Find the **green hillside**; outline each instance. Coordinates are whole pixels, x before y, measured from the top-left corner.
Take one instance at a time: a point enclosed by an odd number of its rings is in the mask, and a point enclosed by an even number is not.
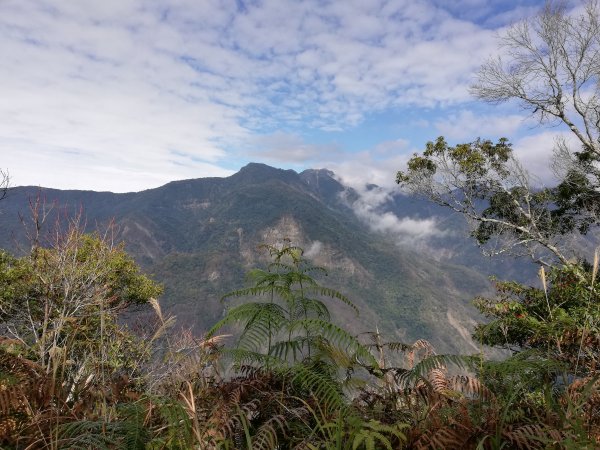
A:
[[[137,193],[117,194],[41,189],[47,203],[56,202],[55,213],[69,214],[83,209],[88,229],[100,228],[114,218],[127,250],[140,265],[166,286],[162,302],[178,319],[179,325],[192,328],[200,335],[222,315],[225,307],[219,300],[224,293],[243,286],[247,268],[266,263],[266,256],[257,250],[261,243],[275,244],[286,239],[306,249],[315,263],[329,269],[328,283],[348,295],[361,310],[361,318],[341,309],[335,310],[337,319],[358,332],[374,329],[375,325],[407,342],[423,337],[443,351],[473,350],[468,337],[477,314],[470,303],[474,296],[488,289],[487,274],[447,261],[440,262],[421,254],[394,245],[391,238],[372,232],[358,220],[347,203],[338,196],[345,188],[327,171],[309,171],[299,174],[259,164],[250,164],[231,177],[188,180],[169,183],[162,187]],[[0,243],[3,247],[12,249],[25,238],[19,216],[27,216],[28,197],[36,196],[36,188],[13,188],[3,203],[0,224],[5,232]],[[47,228],[51,228],[52,219],[47,221]]]

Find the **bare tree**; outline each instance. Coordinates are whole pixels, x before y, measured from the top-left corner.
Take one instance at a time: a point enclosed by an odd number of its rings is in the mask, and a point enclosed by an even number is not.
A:
[[[478,98],[494,103],[517,100],[524,109],[529,111],[542,123],[565,123],[586,149],[600,158],[600,8],[597,0],[587,1],[580,15],[569,15],[563,2],[549,1],[539,15],[513,25],[502,38],[501,46],[505,52],[505,56],[490,59],[480,68],[477,81],[472,87],[472,93]]]
[[[0,169],[0,200],[2,200],[6,196],[8,189],[10,181],[10,179],[8,171],[3,171],[5,170]]]

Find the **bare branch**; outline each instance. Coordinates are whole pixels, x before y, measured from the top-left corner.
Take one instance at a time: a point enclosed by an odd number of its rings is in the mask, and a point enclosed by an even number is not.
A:
[[[6,197],[10,183],[10,179],[9,172],[4,170],[0,169],[0,200],[1,200]]]
[[[539,15],[513,25],[502,38],[501,45],[505,55],[487,61],[479,71],[477,80],[470,90],[477,97],[488,102],[497,103],[515,100],[542,123],[562,122],[574,133],[584,148],[600,157],[600,131],[598,125],[600,121],[600,26],[598,1],[587,2],[584,13],[577,17],[568,14],[562,2],[549,1]]]
[[[519,256],[528,255],[536,262],[546,265],[553,259],[564,265],[569,264],[569,256],[558,244],[564,237],[557,228],[559,224],[552,217],[552,199],[544,190],[534,191],[529,173],[512,155],[509,143],[502,139],[496,144],[482,140],[450,147],[441,136],[435,143],[430,142],[422,155],[415,155],[408,163],[408,171],[398,173],[397,181],[410,193],[424,197],[463,215],[471,225],[471,231],[486,254],[510,253]]]

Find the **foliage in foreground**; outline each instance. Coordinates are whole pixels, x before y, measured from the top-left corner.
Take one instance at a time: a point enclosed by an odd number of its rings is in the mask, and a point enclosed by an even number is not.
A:
[[[600,315],[597,283],[598,257],[592,266],[574,262],[560,245],[564,233],[585,233],[599,222],[600,109],[597,95],[581,95],[597,84],[600,37],[599,4],[590,0],[579,18],[566,14],[562,3],[549,2],[540,16],[510,28],[504,40],[513,61],[493,60],[484,65],[473,91],[483,99],[496,102],[517,98],[541,120],[563,121],[583,145],[577,153],[560,144],[557,153],[564,170],[557,189],[533,190],[528,175],[513,157],[507,140],[494,144],[486,139],[450,147],[442,137],[410,160],[407,171],[398,173],[398,183],[468,217],[475,223],[474,236],[492,252],[525,252],[551,271],[541,271],[542,289],[506,282],[499,283],[496,298],[479,298],[475,304],[491,320],[478,326],[473,337],[482,344],[508,349],[511,355],[502,361],[487,361],[481,356],[437,355],[425,340],[409,344],[384,341],[378,331],[356,336],[333,323],[326,302],[333,299],[353,306],[344,295],[321,285],[313,276],[323,271],[304,260],[301,249],[288,246],[268,248],[273,261],[267,268],[249,273],[253,285],[226,296],[254,300],[234,306],[203,340],[172,329],[174,318],[164,314],[154,298],[160,291],[107,236],[86,236],[74,225],[45,247],[35,237],[30,254],[22,259],[0,253],[0,445],[10,449],[353,449],[591,449],[600,447]],[[119,322],[120,312],[132,303],[150,303],[157,318],[134,331]],[[243,327],[233,348],[224,348],[225,336],[215,333],[237,325]]]
[[[323,273],[305,260],[299,247],[268,247],[273,263],[263,271],[251,271],[253,286],[226,296],[260,300],[235,306],[204,340],[171,328],[174,318],[164,314],[155,300],[149,300],[157,316],[153,324],[135,331],[116,322],[118,308],[105,313],[116,332],[102,333],[103,325],[93,320],[104,310],[93,308],[81,318],[65,320],[74,325],[61,331],[63,352],[74,358],[55,369],[33,343],[3,336],[0,346],[0,438],[4,448],[161,449],[292,449],[593,448],[600,442],[600,389],[597,352],[581,343],[598,337],[597,302],[579,301],[579,292],[597,295],[594,278],[568,277],[568,269],[548,275],[547,292],[511,285],[501,287],[498,300],[480,300],[480,306],[493,320],[477,329],[476,338],[493,346],[512,341],[519,351],[504,361],[484,361],[481,356],[438,355],[425,340],[407,344],[385,341],[377,331],[356,336],[330,323],[327,301],[334,300],[352,304],[343,296],[320,285],[310,274]],[[37,301],[25,279],[40,282],[49,278],[15,276],[18,258],[6,256],[2,271],[4,302],[15,304],[28,292],[29,301]],[[92,242],[99,258],[106,243],[101,238],[82,236],[72,248],[84,272],[91,254],[84,251]],[[215,333],[238,322],[242,328],[233,348],[223,347],[226,337]],[[107,280],[123,274],[123,265],[112,265],[98,292],[115,294]],[[99,335],[105,348],[117,349],[108,365],[105,351],[85,352]],[[122,293],[141,284],[135,277],[119,285]],[[281,314],[263,316],[264,308],[281,307]],[[68,369],[74,364],[86,368],[83,377]],[[526,312],[537,320],[522,322]],[[136,367],[119,362],[134,359]],[[91,329],[101,333],[90,338]],[[50,255],[59,249],[42,250]],[[565,321],[570,314],[577,322]]]

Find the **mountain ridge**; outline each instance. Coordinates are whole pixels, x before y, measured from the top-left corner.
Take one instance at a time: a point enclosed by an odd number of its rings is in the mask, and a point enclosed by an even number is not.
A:
[[[114,220],[119,227],[118,238],[125,242],[127,251],[148,271],[165,284],[164,307],[179,316],[181,326],[189,326],[200,334],[219,318],[224,306],[218,300],[227,291],[243,286],[245,272],[252,267],[264,265],[268,259],[256,249],[262,243],[279,244],[286,238],[306,249],[314,263],[325,266],[331,274],[324,282],[344,291],[362,311],[360,319],[341,308],[333,308],[337,319],[359,332],[378,327],[402,340],[429,339],[442,350],[473,350],[467,331],[479,317],[470,303],[470,298],[490,288],[486,276],[471,268],[448,262],[442,263],[412,250],[392,245],[391,237],[372,232],[354,213],[347,194],[343,199],[340,193],[358,194],[337,180],[334,173],[326,169],[310,169],[299,173],[252,162],[231,176],[223,178],[204,178],[174,181],[157,188],[133,193],[95,193],[91,191],[65,191],[25,187],[11,188],[9,197],[0,204],[0,226],[12,234],[16,243],[25,239],[17,216],[26,214],[27,196],[38,193],[76,213],[83,204],[89,230]],[[14,249],[5,233],[0,238],[0,247]]]

